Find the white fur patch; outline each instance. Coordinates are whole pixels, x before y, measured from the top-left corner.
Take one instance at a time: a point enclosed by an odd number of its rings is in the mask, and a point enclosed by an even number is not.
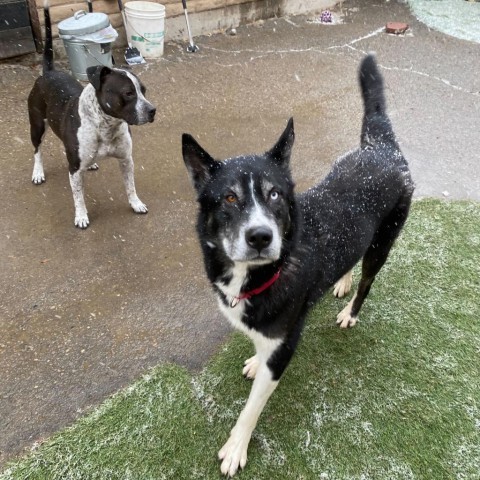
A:
[[[254,379],[260,363],[259,360],[258,355],[255,355],[245,360],[244,365],[244,367],[242,371],[242,374],[249,379]]]
[[[249,196],[252,200],[254,207],[245,223],[240,226],[236,236],[232,237],[224,237],[222,240],[223,248],[231,260],[239,262],[243,261],[248,262],[252,257],[252,248],[247,244],[246,233],[251,229],[261,227],[269,229],[272,233],[272,242],[265,248],[261,251],[262,259],[252,260],[252,263],[259,265],[263,263],[269,263],[277,260],[280,256],[282,244],[282,238],[281,233],[277,224],[260,203],[255,193],[253,176],[251,176],[248,192],[245,192],[245,196]]]
[[[250,439],[259,417],[265,405],[278,384],[278,381],[272,380],[271,372],[265,362],[261,362],[258,367],[248,400],[237,421],[235,426],[232,430],[229,439],[220,450],[218,454],[220,460],[222,460],[221,467],[221,472],[225,475],[233,476],[237,472],[238,468],[244,468],[247,461],[247,451]]]
[[[335,297],[341,298],[350,292],[353,280],[353,272],[354,271],[350,270],[335,283],[333,293]]]
[[[83,181],[84,171],[79,170],[73,174],[69,174],[70,183],[73,195],[74,202],[75,208],[75,218],[74,222],[77,227],[84,229],[88,227],[89,221],[84,199],[84,186]]]
[[[33,183],[38,185],[44,182],[45,182],[45,178],[42,157],[39,149],[34,155],[34,166],[32,176],[32,181]]]
[[[79,113],[81,124],[77,132],[77,137],[79,144],[80,169],[85,170],[99,160],[107,156],[112,156],[118,158],[126,158],[131,157],[132,151],[132,143],[127,123],[121,119],[117,119],[106,114],[99,105],[93,85],[88,84],[81,93],[79,100]]]
[[[44,132],[41,139],[40,144],[37,151],[34,155],[34,166],[32,176],[32,182],[37,185],[41,184],[45,182],[45,177],[42,157],[41,150],[42,144],[48,129],[48,122],[44,118]]]
[[[358,321],[358,317],[352,316],[351,311],[356,294],[350,301],[344,309],[337,315],[337,319],[336,323],[342,328],[346,328],[355,326],[356,322]]]

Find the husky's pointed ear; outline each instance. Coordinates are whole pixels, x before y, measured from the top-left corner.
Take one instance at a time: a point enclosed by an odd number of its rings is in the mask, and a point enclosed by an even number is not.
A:
[[[182,138],[182,150],[183,158],[193,184],[197,191],[209,180],[212,171],[216,167],[218,162],[213,159],[198,143],[191,135],[183,133]]]
[[[294,131],[293,118],[291,117],[288,122],[287,126],[279,139],[272,149],[267,153],[271,158],[279,164],[284,165],[288,165],[290,158],[294,141]]]

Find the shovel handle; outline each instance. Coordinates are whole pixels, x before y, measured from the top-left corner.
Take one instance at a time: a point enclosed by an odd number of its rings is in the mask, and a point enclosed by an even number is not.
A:
[[[123,5],[122,0],[117,0],[120,11],[121,12],[123,12]]]
[[[183,9],[186,10],[187,8],[186,4],[186,0],[182,0]],[[118,0],[120,1],[122,0]]]

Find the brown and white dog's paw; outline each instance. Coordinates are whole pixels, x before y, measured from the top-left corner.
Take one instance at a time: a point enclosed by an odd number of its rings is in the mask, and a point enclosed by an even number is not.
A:
[[[84,215],[76,215],[75,218],[75,226],[81,229],[86,229],[89,225],[89,219],[87,215],[86,214]]]
[[[39,185],[45,182],[45,176],[44,172],[42,159],[40,153],[41,152],[37,152],[34,157],[34,166],[32,176],[32,181],[35,185]]]
[[[137,199],[131,201],[130,204],[133,209],[135,213],[144,214],[148,213],[148,208],[137,196]]]
[[[36,185],[39,185],[45,182],[45,176],[42,169],[42,171],[40,172],[35,172],[34,170],[32,177],[32,183]]]

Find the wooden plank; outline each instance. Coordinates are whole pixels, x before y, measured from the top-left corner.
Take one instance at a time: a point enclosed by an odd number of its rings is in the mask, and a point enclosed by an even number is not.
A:
[[[37,53],[41,53],[43,50],[43,44],[42,39],[41,28],[38,13],[36,6],[35,0],[27,0],[27,4],[33,36],[34,41]]]
[[[19,28],[0,31],[0,58],[3,59],[25,54],[35,52],[35,46],[31,29],[31,27],[21,27]]]
[[[58,23],[61,21],[74,15],[75,12],[82,9],[87,10],[87,3],[83,0],[67,0],[68,4],[63,0],[53,0],[51,3],[57,2],[57,6],[51,6],[50,12],[52,23],[52,31],[54,38],[58,37]],[[256,0],[187,0],[188,13],[198,13],[206,11],[219,9],[236,5],[251,3]],[[94,12],[101,12],[107,14],[113,27],[117,28],[123,25],[123,21],[119,12],[117,1],[107,0],[93,0],[93,6]],[[166,19],[184,14],[181,0],[152,0],[156,3],[161,3],[165,5],[166,9]],[[38,9],[40,21],[43,30],[44,25],[43,8]],[[36,0],[37,5],[44,0]]]
[[[251,3],[255,0],[192,0],[187,3],[187,8],[189,13],[198,13],[242,4]],[[166,6],[166,14],[167,18],[172,17],[183,14],[183,7],[181,2],[176,3],[168,4]]]
[[[67,0],[68,4],[63,0],[63,3],[56,6],[51,5],[50,10],[52,24],[55,24],[74,15],[78,10],[87,10],[87,5],[85,1],[81,0]],[[196,13],[209,10],[213,10],[225,7],[247,3],[250,3],[254,0],[190,0],[187,5],[189,13]],[[116,1],[108,0],[94,0],[93,5],[94,12],[101,12],[110,15],[120,12]],[[173,16],[183,14],[183,8],[181,0],[154,0],[153,3],[161,3],[165,5],[167,18]],[[39,9],[39,16],[43,26],[43,7]]]

